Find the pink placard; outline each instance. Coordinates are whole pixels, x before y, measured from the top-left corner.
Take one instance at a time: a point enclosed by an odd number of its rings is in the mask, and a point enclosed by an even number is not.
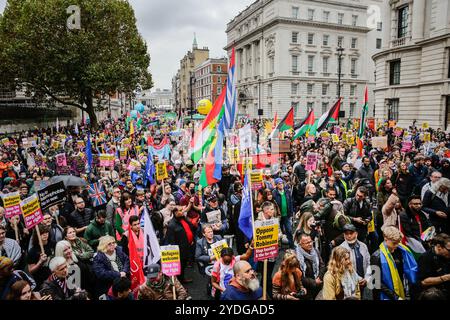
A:
[[[179,261],[177,262],[162,263],[162,273],[168,276],[176,276],[181,274],[181,264]]]
[[[278,245],[274,245],[272,246],[267,247],[260,249],[255,249],[255,253],[254,260],[257,261],[263,261],[267,259],[269,259],[276,258],[278,255]]]
[[[66,154],[64,153],[60,154],[57,154],[56,157],[56,162],[58,167],[66,167],[67,165],[67,163]]]
[[[316,168],[318,159],[318,155],[315,153],[308,153],[307,156],[307,163],[305,169],[305,170],[309,170],[314,171]]]
[[[7,195],[2,195],[3,204],[5,209],[5,217],[8,219],[14,216],[19,215],[21,214],[20,203],[20,196],[18,192],[13,192],[15,193],[5,194]]]

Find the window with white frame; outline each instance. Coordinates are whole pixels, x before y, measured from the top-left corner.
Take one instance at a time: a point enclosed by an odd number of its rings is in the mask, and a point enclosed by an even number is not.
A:
[[[296,32],[292,32],[292,43],[298,43],[298,34],[300,33]]]
[[[378,38],[376,40],[376,49],[381,49],[382,47],[382,39]]]
[[[355,85],[350,85],[350,96],[355,96],[357,86]]]
[[[272,95],[272,84],[268,84],[267,87],[267,93],[268,97],[271,97]]]
[[[328,73],[328,65],[329,57],[323,57],[322,65],[323,69],[323,73]]]
[[[296,19],[298,18],[299,8],[300,7],[292,7],[292,18],[296,18]]]
[[[314,43],[314,33],[308,33],[308,43],[309,45],[313,45]]]
[[[329,44],[329,35],[323,35],[323,46],[328,46]]]
[[[357,69],[357,59],[353,58],[351,60],[351,75],[356,75]]]
[[[217,72],[221,72],[222,70],[221,66],[219,66],[221,65],[217,66]]]
[[[327,96],[328,95],[329,85],[327,84],[322,84],[322,94],[323,96]]]
[[[292,72],[298,72],[298,56],[296,55],[292,55]]]
[[[307,111],[308,113],[312,110],[314,109],[314,102],[307,102]]]
[[[322,114],[326,113],[329,107],[329,102],[322,102]]]
[[[313,72],[314,70],[314,56],[308,56],[308,72]]]
[[[344,45],[344,37],[342,36],[338,36],[337,46],[339,47],[343,47]]]
[[[351,47],[352,49],[356,49],[357,45],[357,38],[352,38],[351,43]]]
[[[268,114],[271,115],[272,113],[272,104],[270,101],[268,104]]]
[[[349,118],[353,118],[354,117],[355,107],[356,109],[356,104],[357,103],[354,102],[350,103],[349,112]]]
[[[314,20],[314,9],[308,9],[308,20]]]
[[[352,15],[352,26],[357,26],[358,16],[359,15]]]
[[[298,85],[300,84],[296,83],[291,83],[291,94],[293,95],[297,95],[298,93]]]
[[[323,22],[324,22],[328,23],[329,21],[330,12],[328,11],[323,11]]]
[[[338,24],[343,24],[344,17],[344,13],[338,13]]]
[[[313,94],[314,84],[309,84],[308,82],[307,87],[307,93],[308,95],[312,95]]]

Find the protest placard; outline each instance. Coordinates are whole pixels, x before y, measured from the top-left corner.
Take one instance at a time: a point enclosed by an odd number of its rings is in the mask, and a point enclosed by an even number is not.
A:
[[[382,149],[387,148],[387,136],[384,136],[380,137],[372,137],[372,147],[375,148],[380,148]]]
[[[219,210],[214,210],[206,213],[207,222],[210,224],[220,223],[221,221],[221,211]]]
[[[55,156],[56,160],[57,167],[66,167],[67,165],[67,161],[66,154],[64,153],[60,153],[62,154],[58,154]]]
[[[221,250],[224,248],[228,248],[228,246],[227,241],[223,239],[212,244],[211,245],[211,253],[208,254],[211,256],[213,255],[216,259],[218,261],[220,260],[221,254]]]
[[[268,259],[277,257],[278,253],[278,233],[279,227],[277,219],[271,219],[262,221],[259,220],[255,221],[254,236],[254,247],[255,251],[254,258],[255,261],[262,261]]]
[[[251,127],[249,124],[239,129],[239,146],[240,150],[244,150],[248,148],[251,148],[252,140],[251,131]]]
[[[156,178],[159,182],[160,181],[164,179],[168,178],[168,174],[166,164],[165,162],[159,162],[158,164],[157,162],[156,173]]]
[[[77,140],[77,145],[78,149],[83,149],[85,146],[85,144],[83,140]]]
[[[396,127],[394,130],[394,135],[398,137],[402,135],[403,131],[403,129],[399,127]]]
[[[252,190],[258,190],[263,187],[262,181],[263,183],[263,176],[262,171],[254,171],[250,173],[250,177],[252,188]]]
[[[131,171],[135,171],[138,166],[140,166],[140,162],[134,159],[131,159],[129,164],[128,166],[128,170]]]
[[[119,153],[120,159],[121,160],[126,160],[127,158],[127,151],[129,150],[125,149],[120,149]]]
[[[169,245],[160,247],[161,251],[161,257],[162,273],[168,276],[176,276],[181,274],[181,269],[179,245]]]
[[[280,157],[280,154],[258,154],[252,156],[252,163],[253,165],[254,163],[255,169],[261,169],[272,166],[273,165],[277,163]]]
[[[422,127],[424,129],[428,129],[429,127],[429,123],[427,122],[423,122]]]
[[[309,143],[313,143],[315,140],[315,136],[313,135],[309,135],[307,139],[308,144]]]
[[[99,157],[99,164],[100,166],[109,167],[114,167],[114,155],[110,154],[100,154]]]
[[[423,136],[423,140],[424,142],[428,142],[431,141],[431,134],[429,132],[425,132]]]
[[[252,157],[244,157],[243,159],[242,157],[243,163],[243,169],[245,173],[246,170],[251,171],[253,167],[252,162]]]
[[[316,153],[307,153],[307,163],[305,169],[305,170],[309,170],[313,171],[316,170],[317,163],[318,159],[318,154]]]
[[[321,137],[323,141],[328,141],[330,138],[330,133],[326,131],[322,131],[320,134]]]
[[[1,193],[1,197],[3,202],[3,206],[5,209],[5,217],[8,219],[14,216],[19,215],[21,214],[20,203],[20,196],[19,192],[12,192],[14,193],[2,194]]]
[[[240,160],[239,155],[239,148],[231,148],[227,150],[229,154],[230,163],[235,164],[237,164],[239,161]]]
[[[339,136],[337,134],[333,134],[331,135],[332,139],[332,142],[335,143],[339,143]]]
[[[412,141],[403,141],[402,143],[402,147],[401,152],[409,152],[412,148],[412,143],[413,145]]]
[[[33,194],[33,195],[27,198],[20,202],[20,206],[23,216],[26,228],[31,229],[38,224],[43,221],[42,211],[40,207],[39,200],[37,194]]]
[[[67,194],[64,183],[62,181],[57,183],[52,184],[38,191],[38,194],[40,202],[41,210],[45,210],[57,204],[62,203],[66,200],[66,194]]]

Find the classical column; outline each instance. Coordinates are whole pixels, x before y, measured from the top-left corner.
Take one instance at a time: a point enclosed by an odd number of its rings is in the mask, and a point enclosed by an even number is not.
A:
[[[426,4],[425,1],[427,0],[414,0],[412,10],[413,10],[412,15],[412,40],[414,41],[418,41],[424,38],[424,20]]]

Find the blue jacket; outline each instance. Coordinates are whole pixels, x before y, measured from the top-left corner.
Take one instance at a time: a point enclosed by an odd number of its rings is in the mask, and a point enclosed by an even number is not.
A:
[[[105,253],[101,252],[97,252],[93,260],[93,270],[98,281],[97,284],[98,293],[102,294],[107,292],[112,285],[114,280],[120,277],[120,272],[115,271],[112,266],[108,258]],[[116,249],[116,254],[123,266],[121,271],[130,274],[130,268],[129,259],[127,255],[123,252],[122,248],[118,246]]]
[[[227,286],[226,285],[226,289],[222,294],[220,300],[259,300],[262,296],[262,289],[260,288],[253,292],[254,291],[243,291],[232,285],[233,283],[233,278]]]
[[[287,204],[287,216],[290,217],[293,215],[293,203],[292,196],[289,190],[285,188],[284,190],[286,198]],[[274,189],[272,192],[274,199],[280,209],[280,213],[282,208],[281,201],[282,203],[281,195],[278,190],[279,189]]]

